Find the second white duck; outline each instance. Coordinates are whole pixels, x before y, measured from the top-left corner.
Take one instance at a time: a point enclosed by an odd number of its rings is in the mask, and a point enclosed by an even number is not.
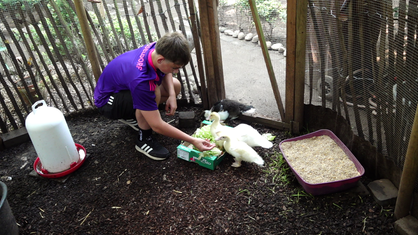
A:
[[[240,124],[233,128],[234,135],[236,135],[237,139],[244,142],[250,146],[252,147],[256,147],[271,148],[274,144],[268,140],[259,133],[256,129],[251,126],[247,124]]]
[[[254,149],[245,143],[241,141],[239,141],[234,137],[225,133],[219,132],[218,131],[218,136],[217,140],[223,140],[224,142],[224,148],[226,152],[233,156],[235,161],[232,165],[232,167],[239,167],[241,166],[241,162],[243,161],[251,163],[255,163],[260,166],[264,166],[264,161]]]

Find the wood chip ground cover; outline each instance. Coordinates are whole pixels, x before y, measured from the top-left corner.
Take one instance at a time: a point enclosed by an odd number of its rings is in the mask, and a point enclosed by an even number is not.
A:
[[[136,132],[121,123],[104,118],[95,111],[72,114],[66,119],[75,142],[84,146],[87,152],[87,158],[84,164],[64,182],[29,175],[33,169],[32,165],[37,156],[32,144],[28,142],[0,152],[0,177],[8,187],[8,201],[19,226],[20,234],[236,234],[393,234],[393,206],[379,206],[370,194],[363,190],[352,190],[315,197],[305,193],[279,155],[279,142],[289,137],[285,132],[250,124],[262,133],[268,132],[277,136],[271,149],[255,148],[264,159],[267,165],[263,168],[245,163],[239,168],[231,167],[233,160],[229,155],[213,171],[183,160],[176,157],[176,149],[180,141],[157,135],[158,140],[173,154],[167,161],[153,161],[139,154],[134,148]],[[181,129],[190,134],[194,132],[202,120],[202,109],[198,107],[180,107],[178,111],[194,111],[196,115],[194,127]],[[178,116],[169,117],[163,116],[166,121],[175,120],[171,123],[178,127]],[[366,186],[372,179],[363,176],[361,181]],[[234,126],[240,124],[238,120],[228,124]]]

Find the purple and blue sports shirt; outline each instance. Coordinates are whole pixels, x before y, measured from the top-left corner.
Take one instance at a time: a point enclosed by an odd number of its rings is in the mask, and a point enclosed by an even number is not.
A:
[[[166,75],[154,67],[151,56],[155,48],[155,42],[137,49],[124,53],[115,58],[106,66],[97,82],[94,94],[94,102],[97,107],[102,107],[108,102],[110,94],[117,93],[123,90],[130,90],[132,95],[133,103],[133,109],[138,109],[146,111],[158,110],[155,100],[155,89],[158,84],[159,86]]]

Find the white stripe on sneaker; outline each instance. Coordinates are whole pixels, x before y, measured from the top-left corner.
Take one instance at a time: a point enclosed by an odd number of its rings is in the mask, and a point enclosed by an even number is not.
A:
[[[145,144],[140,148],[143,150],[148,153],[152,151],[154,149],[152,148],[146,144]]]
[[[117,120],[125,124],[130,126],[131,127],[136,131],[139,131],[139,126],[138,128],[137,121],[134,119],[126,119],[128,120],[123,119],[119,119]]]
[[[137,145],[135,145],[135,149],[148,157],[154,160],[159,160],[157,161],[168,159],[166,158],[157,157],[150,155],[150,152],[154,149],[152,148],[146,144],[144,144],[141,148]],[[143,148],[147,148],[147,147],[149,148],[148,151],[143,149]]]

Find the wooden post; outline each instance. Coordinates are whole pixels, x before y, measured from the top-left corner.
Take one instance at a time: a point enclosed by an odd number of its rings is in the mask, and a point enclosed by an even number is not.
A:
[[[82,0],[75,0],[74,2],[78,19],[79,19],[81,29],[86,46],[89,59],[92,66],[93,73],[95,77],[96,83],[99,78],[102,72],[100,66],[95,46],[92,38],[90,29],[88,23],[86,13],[83,4]]]
[[[296,31],[296,46],[295,50],[296,54],[295,61],[295,93],[294,102],[295,100],[294,109],[294,120],[298,125],[296,130],[297,134],[303,125],[304,96],[305,80],[305,75],[306,41],[306,36],[307,38],[306,30],[307,10],[308,4],[307,0],[297,0]]]
[[[206,86],[206,81],[204,72],[203,67],[203,62],[200,44],[200,40],[197,23],[197,15],[196,8],[194,4],[194,0],[188,0],[190,14],[190,18],[192,25],[192,32],[194,40],[194,47],[195,47],[197,63],[198,67],[199,75],[201,86],[201,95],[203,106],[206,109],[210,109],[209,105]]]
[[[297,134],[302,126],[303,120],[304,94],[305,64],[306,38],[306,26],[307,4],[307,0],[298,0],[294,1],[288,1],[287,10],[287,37],[286,41],[287,46],[286,65],[286,88],[285,111],[286,112],[285,119],[286,123],[294,122],[294,129],[291,131]]]
[[[207,85],[208,105],[203,105],[206,109],[218,101],[225,98],[225,88],[224,84],[222,60],[219,30],[219,26],[217,10],[217,0],[199,0],[200,25],[202,30],[201,34],[202,40],[202,45],[204,56],[206,79]]]
[[[281,117],[281,121],[284,121],[285,117],[284,118],[285,115],[282,101],[278,87],[277,82],[271,62],[270,55],[268,51],[262,27],[260,21],[259,15],[257,10],[255,0],[249,0],[250,5],[254,23],[255,23],[256,29],[259,39],[267,69],[274,94],[278,107]]]
[[[403,169],[400,183],[398,191],[398,195],[397,199],[394,213],[396,218],[399,219],[409,215],[411,208],[413,195],[414,191],[414,187],[418,174],[418,106],[417,106],[408,146]]]

